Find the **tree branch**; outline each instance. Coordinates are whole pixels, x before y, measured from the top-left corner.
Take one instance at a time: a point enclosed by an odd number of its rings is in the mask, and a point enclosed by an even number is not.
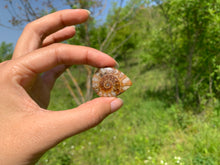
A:
[[[80,95],[81,102],[85,102],[85,100],[82,92],[76,80],[72,74],[71,75],[70,69],[66,69],[66,70],[68,74],[68,75],[71,79],[74,84],[74,86],[76,87],[79,97]]]
[[[109,39],[113,33],[116,33],[116,31],[119,31],[117,30],[121,28],[117,28],[117,25],[123,21],[128,17],[131,15],[134,10],[135,6],[135,3],[131,8],[131,10],[121,19],[115,22],[110,28],[110,30],[107,35],[105,39],[102,43],[100,47],[100,50],[103,51],[105,46],[105,44],[106,46]],[[122,5],[122,2],[121,3]]]
[[[77,105],[80,105],[81,104],[77,97],[76,96],[74,92],[69,84],[68,80],[66,79],[64,75],[61,75],[61,77],[64,83],[68,89],[70,93]]]
[[[116,47],[112,50],[110,54],[114,54],[120,47],[124,45],[124,43],[125,43],[129,40],[132,35],[131,33],[129,36]],[[114,56],[115,59],[117,56]]]

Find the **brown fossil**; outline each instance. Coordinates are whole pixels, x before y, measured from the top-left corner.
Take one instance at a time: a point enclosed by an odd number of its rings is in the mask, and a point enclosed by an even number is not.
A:
[[[110,67],[105,67],[107,68],[99,68],[95,73],[92,79],[92,86],[95,91],[99,96],[108,97],[115,97],[127,90],[132,84],[131,80],[123,73],[120,71],[114,68]]]

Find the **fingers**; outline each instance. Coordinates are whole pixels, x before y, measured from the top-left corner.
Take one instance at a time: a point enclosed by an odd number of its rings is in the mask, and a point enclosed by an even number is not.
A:
[[[70,45],[66,44],[57,43],[52,45],[36,50],[25,56],[23,56],[13,61],[12,66],[15,73],[19,73],[21,75],[15,75],[21,77],[17,79],[17,82],[24,87],[28,87],[30,84],[32,79],[38,74],[42,73],[62,64],[68,65],[79,64],[87,64],[96,67],[105,67],[107,66],[112,67],[116,65],[116,61],[111,57],[110,56],[95,49],[87,47]]]
[[[93,127],[97,125],[105,118],[112,113],[116,111],[123,105],[123,101],[121,99],[110,97],[112,98],[104,97],[100,97],[81,105],[77,108],[71,110],[61,111],[47,111],[47,113],[42,116],[40,116],[40,122],[46,122],[45,124],[47,127],[45,131],[49,137],[50,141],[59,142],[64,139],[79,133]]]
[[[23,32],[16,45],[13,57],[14,58],[21,56],[30,52],[40,47],[44,39],[49,35],[65,27],[65,26],[69,26],[77,24],[84,22],[88,19],[89,13],[87,10],[81,9],[77,9],[73,10],[71,9],[67,9],[69,10],[65,10],[59,11],[43,17],[39,19],[28,24],[25,28]]]
[[[95,99],[82,105],[77,108],[69,110],[61,111],[50,111],[42,109],[32,107],[33,110],[37,110],[29,113],[20,113],[15,115],[13,119],[10,118],[7,123],[8,128],[4,129],[3,130],[6,136],[5,140],[0,144],[11,144],[14,146],[6,150],[1,147],[0,154],[2,150],[6,152],[3,157],[7,155],[13,160],[30,160],[26,158],[36,158],[31,160],[37,160],[44,153],[49,149],[68,137],[76,134],[95,126],[100,123],[103,119],[121,107],[123,103],[120,99],[114,98],[101,98]],[[18,164],[17,162],[11,164]]]
[[[59,32],[55,32],[55,33],[50,35],[44,39],[42,45],[43,47],[49,45],[53,43],[57,43],[63,41],[72,37],[75,35],[75,28],[74,26],[70,26],[69,27],[65,27],[65,28],[58,31]]]
[[[57,43],[37,50],[23,57],[16,60],[16,63],[37,74],[47,71],[61,64],[69,65],[78,64],[87,64],[96,67],[98,67],[115,66],[116,64],[115,60],[111,57],[110,56],[95,49],[83,46],[77,46],[65,44]]]

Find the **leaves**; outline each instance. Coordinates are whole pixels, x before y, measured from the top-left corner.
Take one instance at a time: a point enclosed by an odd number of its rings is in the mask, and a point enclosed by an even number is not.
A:
[[[212,60],[219,56],[220,46],[219,47],[220,39],[220,27],[218,24],[220,14],[219,13],[220,3],[213,0],[208,2],[207,1],[191,0],[168,0],[164,1],[153,1],[158,4],[154,7],[146,8],[145,13],[149,12],[149,10],[153,10],[154,13],[158,13],[158,16],[161,22],[155,26],[154,25],[152,19],[154,19],[153,15],[148,15],[148,20],[150,24],[148,31],[149,38],[143,42],[148,55],[142,57],[143,61],[147,59],[153,60],[156,65],[161,64],[169,70],[171,78],[176,78],[176,87],[175,91],[176,99],[184,103],[184,105],[196,106],[199,110],[202,105],[206,105],[218,95],[216,95],[219,91],[214,84],[216,81],[216,77],[211,76],[215,71],[216,65],[219,65],[219,61],[214,64]],[[143,31],[140,35],[145,34]]]
[[[89,9],[92,13],[89,20],[84,24],[76,26],[77,35],[68,41],[69,44],[85,45],[96,48],[109,54],[129,68],[132,65],[136,65],[141,62],[148,69],[153,68],[161,68],[169,73],[170,79],[175,80],[173,90],[169,91],[171,96],[175,96],[175,100],[179,103],[183,103],[186,107],[191,106],[196,107],[201,110],[205,106],[212,103],[219,97],[220,89],[219,85],[220,45],[220,1],[212,0],[208,1],[202,0],[140,0],[114,1],[107,16],[105,21],[100,23],[97,17],[106,9],[107,1],[95,0],[90,1],[74,0],[75,1],[67,0],[63,3],[71,8],[84,8]],[[19,1],[18,10],[11,10],[16,7],[14,2],[7,0],[6,8],[11,14],[11,22],[13,26],[17,26],[21,25],[25,22],[30,21],[48,13],[56,11],[55,2],[48,0],[43,1],[42,6],[34,5],[30,3],[32,1]],[[141,67],[142,72],[146,69]],[[89,84],[85,82],[81,84]],[[45,5],[48,10],[45,10]],[[88,76],[88,83],[90,77]]]
[[[2,62],[11,58],[13,51],[13,44],[11,43],[8,44],[4,42],[3,41],[0,45],[0,62]]]

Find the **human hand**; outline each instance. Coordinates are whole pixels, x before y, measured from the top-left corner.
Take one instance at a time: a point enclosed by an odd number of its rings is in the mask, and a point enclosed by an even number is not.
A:
[[[33,164],[48,150],[66,138],[86,130],[98,124],[107,116],[121,107],[123,103],[120,99],[114,98],[100,97],[81,105],[77,108],[60,111],[50,111],[45,109],[49,103],[50,92],[53,87],[55,80],[65,71],[66,67],[75,64],[87,64],[96,67],[115,66],[116,62],[109,56],[99,51],[92,48],[56,43],[72,37],[75,33],[75,29],[72,25],[81,23],[87,20],[89,14],[87,10],[79,9],[74,10],[65,10],[54,13],[41,18],[27,25],[24,30],[16,45],[12,60],[6,61],[0,64],[1,75],[0,76],[0,88],[1,86],[0,100],[0,164],[8,165]]]

